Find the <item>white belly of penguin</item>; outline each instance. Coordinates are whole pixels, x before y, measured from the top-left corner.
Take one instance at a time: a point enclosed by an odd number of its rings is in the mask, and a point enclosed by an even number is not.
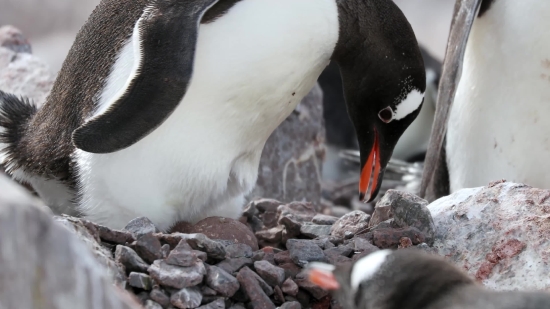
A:
[[[121,228],[130,220],[139,216],[147,216],[162,229],[167,229],[179,219],[193,222],[212,215],[238,217],[241,213],[245,195],[254,187],[257,177],[259,161],[264,144],[271,133],[293,110],[314,85],[319,75],[328,63],[338,37],[337,5],[331,0],[256,0],[239,2],[227,13],[213,23],[200,25],[193,77],[185,97],[171,116],[156,130],[129,148],[109,154],[92,154],[78,150],[75,157],[78,165],[81,197],[80,210],[90,219],[115,228]],[[100,104],[108,101],[123,87],[131,72],[135,54],[129,41],[116,63],[101,96]]]
[[[509,0],[496,0],[487,14],[475,21],[467,46],[462,76],[450,115],[447,139],[447,159],[450,177],[451,192],[463,188],[487,185],[491,181],[501,179],[528,184],[535,187],[550,188],[550,122],[547,118],[550,113],[550,2],[534,0],[521,1]]]

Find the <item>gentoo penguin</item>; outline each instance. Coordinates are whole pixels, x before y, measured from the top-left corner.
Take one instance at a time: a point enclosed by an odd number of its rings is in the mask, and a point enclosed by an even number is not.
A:
[[[346,309],[502,309],[550,309],[550,294],[542,292],[523,292],[513,291],[499,292],[487,290],[480,286],[460,270],[440,257],[422,252],[416,249],[404,249],[399,251],[383,250],[372,253],[362,258],[352,265],[348,264],[336,267],[328,264],[318,263],[311,263],[308,274],[310,281],[327,290],[333,291],[336,298],[342,307]]]
[[[261,152],[268,137],[313,87],[321,72],[331,60],[339,64],[342,73],[347,107],[355,127],[361,154],[361,198],[367,196],[372,173],[373,179],[368,199],[373,199],[377,194],[386,165],[399,138],[416,117],[421,109],[425,87],[424,65],[413,30],[399,8],[390,0],[102,0],[79,33],[44,106],[38,110],[29,102],[4,93],[0,95],[0,118],[3,160],[8,172],[17,179],[30,182],[49,204],[67,210],[74,201],[79,212],[88,219],[113,228],[122,228],[131,219],[142,216],[149,217],[160,229],[167,230],[177,221],[195,222],[212,215],[236,218],[241,214],[245,195],[255,186]]]
[[[543,188],[550,188],[550,177],[548,161],[550,154],[550,124],[543,116],[550,114],[550,37],[547,32],[550,27],[550,2],[534,0],[517,1],[511,0],[458,0],[455,9],[440,88],[435,122],[433,128],[430,148],[427,156],[421,193],[428,199],[432,200],[463,188],[483,186],[494,180],[505,179]]]

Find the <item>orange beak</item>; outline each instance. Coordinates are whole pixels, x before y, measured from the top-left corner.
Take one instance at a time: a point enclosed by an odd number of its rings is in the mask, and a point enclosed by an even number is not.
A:
[[[366,195],[368,191],[370,182],[372,176],[372,184],[370,192],[370,196],[368,202],[374,199],[374,194],[376,191],[378,184],[378,180],[380,172],[381,167],[380,162],[380,153],[378,137],[378,134],[375,130],[375,136],[374,143],[368,158],[362,170],[359,185],[360,201],[364,201]]]
[[[340,288],[339,284],[332,272],[327,271],[319,269],[311,269],[308,274],[309,280],[313,283],[326,290],[336,290]]]

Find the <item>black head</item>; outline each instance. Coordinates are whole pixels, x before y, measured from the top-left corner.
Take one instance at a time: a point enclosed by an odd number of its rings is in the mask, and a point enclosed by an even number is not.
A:
[[[372,174],[372,183],[369,201],[375,198],[378,193],[383,175],[397,141],[420,112],[425,88],[425,71],[422,56],[412,28],[399,8],[390,0],[339,0],[338,5],[340,24],[340,34],[333,58],[340,66],[348,112],[357,133],[361,158],[360,197],[362,201],[367,193]]]
[[[397,251],[385,250],[377,251],[362,258],[352,265],[334,266],[316,263],[310,266],[309,277],[312,282],[328,290],[332,290],[339,303],[345,308],[368,309],[410,309],[425,308],[440,297],[456,288],[474,285],[474,281],[457,268],[438,256],[428,254],[415,249],[406,249]]]

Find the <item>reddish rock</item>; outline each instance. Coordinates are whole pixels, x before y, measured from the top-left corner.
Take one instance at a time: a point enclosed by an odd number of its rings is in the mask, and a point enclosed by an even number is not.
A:
[[[194,225],[188,226],[182,231],[179,232],[190,234],[195,233],[199,233],[203,234],[207,237],[214,240],[218,239],[231,241],[235,243],[241,243],[250,246],[254,251],[259,249],[257,240],[253,232],[245,225],[237,220],[219,217],[210,217],[200,221]]]
[[[331,235],[339,237],[345,237],[346,232],[351,232],[353,235],[367,230],[368,225],[370,217],[370,215],[358,210],[356,210],[345,215],[339,219],[334,224],[331,229]]]
[[[420,231],[413,227],[408,227],[406,228],[381,228],[373,230],[373,241],[374,245],[378,247],[383,249],[392,248],[397,248],[400,244],[401,238],[406,237],[410,239],[414,245],[417,245],[425,242],[424,234],[420,232]]]
[[[290,278],[289,278],[283,283],[282,287],[282,291],[286,294],[293,296],[296,296],[298,292],[299,288],[297,284]]]
[[[413,244],[411,239],[407,237],[402,237],[399,242],[398,248],[401,249],[408,248],[413,246]]]
[[[251,304],[253,308],[271,309],[275,309],[275,305],[271,301],[260,286],[256,278],[255,273],[250,270],[250,269],[246,267],[241,269],[237,275],[237,279],[248,297],[249,297]]]

